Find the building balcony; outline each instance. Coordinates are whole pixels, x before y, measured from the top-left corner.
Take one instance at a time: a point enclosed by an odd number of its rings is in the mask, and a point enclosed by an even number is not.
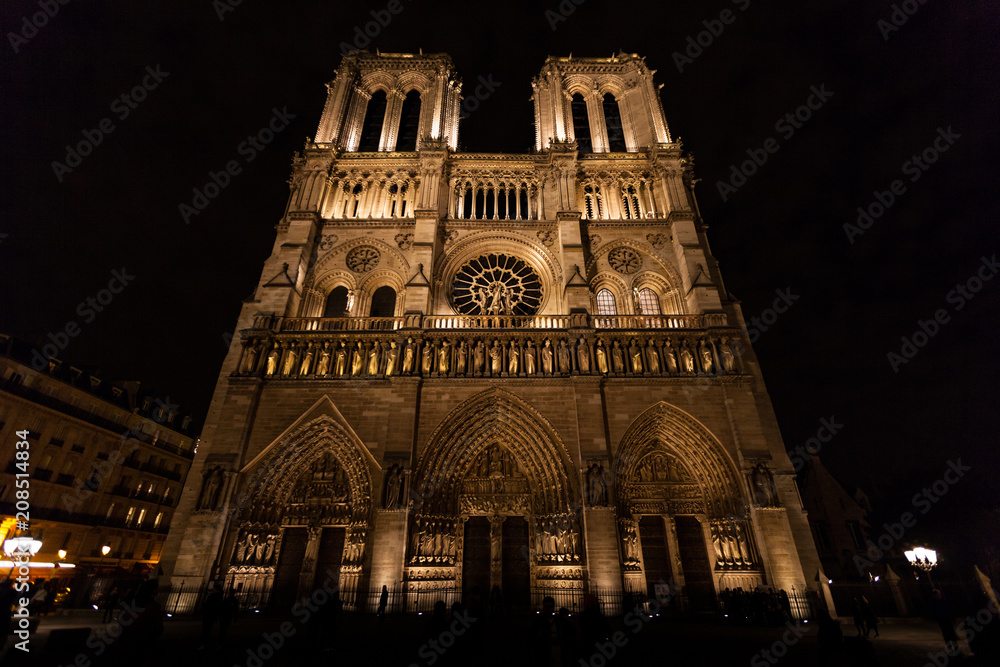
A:
[[[269,380],[298,378],[329,379],[372,378],[404,375],[430,377],[551,377],[581,375],[616,377],[709,377],[746,376],[740,353],[744,346],[740,329],[730,326],[725,313],[689,315],[628,315],[600,316],[587,314],[518,316],[500,315],[425,315],[414,313],[392,318],[289,318],[265,315],[256,317],[252,329],[242,330],[243,350],[234,376],[259,377]]]

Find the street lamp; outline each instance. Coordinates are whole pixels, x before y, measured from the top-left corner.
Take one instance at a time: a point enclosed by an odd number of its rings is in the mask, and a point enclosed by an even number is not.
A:
[[[928,579],[932,588],[934,588],[934,584],[931,575],[931,571],[937,564],[937,554],[935,550],[927,549],[923,547],[917,547],[912,550],[905,551],[904,554],[911,565],[927,573]]]
[[[99,563],[98,573],[100,573],[103,568],[103,561],[106,556],[110,553],[111,549],[110,545],[104,545],[101,549],[102,556]]]
[[[65,559],[67,555],[67,551],[64,549],[59,549],[57,553],[60,560],[64,560]]]

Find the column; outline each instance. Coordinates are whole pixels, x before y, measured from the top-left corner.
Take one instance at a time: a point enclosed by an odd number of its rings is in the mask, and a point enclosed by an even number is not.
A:
[[[299,596],[309,594],[314,585],[322,528],[315,526],[311,526],[307,528],[308,533],[307,543],[300,573],[298,591]]]
[[[490,518],[490,591],[495,586],[502,586],[502,525],[505,517],[495,515]]]

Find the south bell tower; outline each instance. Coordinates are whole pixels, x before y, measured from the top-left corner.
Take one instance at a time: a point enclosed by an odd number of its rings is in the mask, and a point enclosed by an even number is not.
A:
[[[574,598],[591,589],[613,605],[622,589],[656,594],[662,581],[678,587],[692,610],[715,608],[713,595],[727,587],[766,585],[800,592],[814,585],[819,560],[739,306],[728,297],[695,203],[690,165],[668,129],[652,70],[634,53],[605,58],[550,57],[533,83],[535,150],[527,155],[458,152],[461,84],[447,55],[357,53],[344,58],[330,88],[316,135],[293,160],[290,197],[253,297],[244,304],[163,560],[173,583],[224,582],[253,604],[283,605],[327,578],[337,579],[348,607],[367,608],[370,590],[395,586],[408,608],[500,586],[509,604],[528,608],[553,591]]]

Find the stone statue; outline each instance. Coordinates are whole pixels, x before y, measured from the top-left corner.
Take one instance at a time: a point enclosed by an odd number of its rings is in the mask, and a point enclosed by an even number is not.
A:
[[[301,364],[299,374],[304,376],[309,375],[311,369],[314,356],[313,344],[309,342]]]
[[[390,377],[394,374],[398,356],[398,349],[395,341],[390,341],[388,350],[386,353],[386,362],[385,373],[386,377]]]
[[[643,373],[643,361],[642,363],[643,349],[636,343],[638,342],[633,338],[629,351],[630,359],[633,373],[638,374]]]
[[[280,347],[275,347],[268,355],[266,365],[266,374],[269,376],[273,376],[277,370],[278,359],[280,355]]]
[[[245,346],[245,354],[241,368],[241,372],[246,373],[252,373],[256,368],[257,356],[259,352],[259,342],[253,342]]]
[[[646,350],[647,368],[651,374],[659,374],[660,370],[660,365],[659,356],[653,340],[649,338]]]
[[[673,374],[678,373],[678,364],[676,354],[672,346],[669,343],[663,347],[664,353],[664,358],[667,372]]]
[[[395,464],[389,468],[387,473],[386,496],[385,508],[389,509],[395,509],[398,504],[401,485],[402,470],[399,465]]]
[[[270,563],[273,556],[276,543],[276,537],[273,533],[267,536],[265,544],[264,555],[262,565],[267,565]]]
[[[632,297],[633,301],[634,311],[637,315],[643,314],[642,309],[640,298],[640,293],[638,288],[633,287],[632,292]]]
[[[502,372],[502,359],[503,353],[502,348],[499,347],[499,341],[495,339],[493,346],[490,348],[489,352],[491,360],[491,374],[494,376],[499,376]]]
[[[438,351],[438,372],[442,375],[447,375],[450,369],[450,365],[451,361],[450,356],[450,343],[446,340],[441,340],[441,346]]]
[[[535,349],[532,344],[532,340],[528,340],[524,352],[524,357],[525,371],[527,375],[534,375],[536,370],[536,364]]]
[[[565,340],[560,340],[558,349],[557,350],[557,359],[559,372],[562,374],[569,374],[571,371],[571,356]]]
[[[540,351],[542,372],[546,375],[553,375],[553,350],[549,339],[545,339],[543,346]]]
[[[635,529],[631,522],[629,522],[625,529],[624,539],[626,560],[630,562],[638,562],[638,541]]]
[[[351,373],[354,377],[361,375],[364,363],[364,353],[362,341],[358,341],[352,356]]]
[[[433,341],[426,341],[422,353],[421,369],[424,376],[428,376],[431,372],[433,366],[434,354],[434,350]]]
[[[477,375],[484,373],[485,357],[485,347],[482,341],[477,341],[474,349],[473,360],[473,372]]]
[[[590,363],[590,356],[588,346],[586,340],[582,337],[581,337],[577,346],[577,365],[579,373],[584,374],[589,374],[591,366]]]
[[[381,346],[379,341],[375,341],[368,354],[368,366],[367,370],[369,376],[375,376],[379,374],[380,351]]]
[[[607,354],[602,341],[598,340],[595,350],[595,356],[596,358],[598,371],[603,374],[608,374],[608,361]]]
[[[735,359],[728,342],[728,337],[723,337],[718,349],[721,360],[722,369],[729,374],[735,370]]]
[[[472,290],[473,298],[478,310],[478,315],[487,315],[489,308],[489,299],[486,288],[482,287],[479,287]]]
[[[623,351],[620,346],[618,339],[614,340],[611,352],[613,370],[617,374],[622,374],[625,372]]]
[[[752,491],[757,504],[763,507],[779,507],[778,496],[772,473],[764,464],[758,463],[751,471],[749,476]]]
[[[510,376],[515,376],[518,374],[519,362],[519,357],[518,350],[516,346],[516,341],[511,340],[510,349],[508,359],[508,372]]]
[[[415,353],[415,346],[412,338],[408,337],[403,351],[402,374],[410,375],[414,369]]]
[[[465,341],[463,339],[456,350],[455,369],[456,375],[463,375],[465,374],[467,359],[467,349]]]
[[[686,340],[682,344],[681,352],[680,353],[681,367],[684,373],[694,374],[695,370],[694,359]]]
[[[699,355],[701,359],[703,369],[706,374],[712,373],[714,368],[713,357],[711,349],[707,344],[705,340],[701,340],[699,348]]]
[[[330,363],[330,354],[328,348],[329,343],[324,342],[320,352],[316,370],[316,375],[321,376],[325,376],[329,373]]]
[[[335,355],[335,368],[334,375],[337,377],[341,377],[346,373],[347,359],[347,350],[344,341],[340,340]]]
[[[220,466],[216,466],[203,473],[203,482],[196,509],[213,510],[217,510],[224,480],[224,474],[223,470]]]
[[[296,368],[296,363],[298,354],[294,346],[289,346],[284,361],[282,371],[282,375],[293,375]]]

